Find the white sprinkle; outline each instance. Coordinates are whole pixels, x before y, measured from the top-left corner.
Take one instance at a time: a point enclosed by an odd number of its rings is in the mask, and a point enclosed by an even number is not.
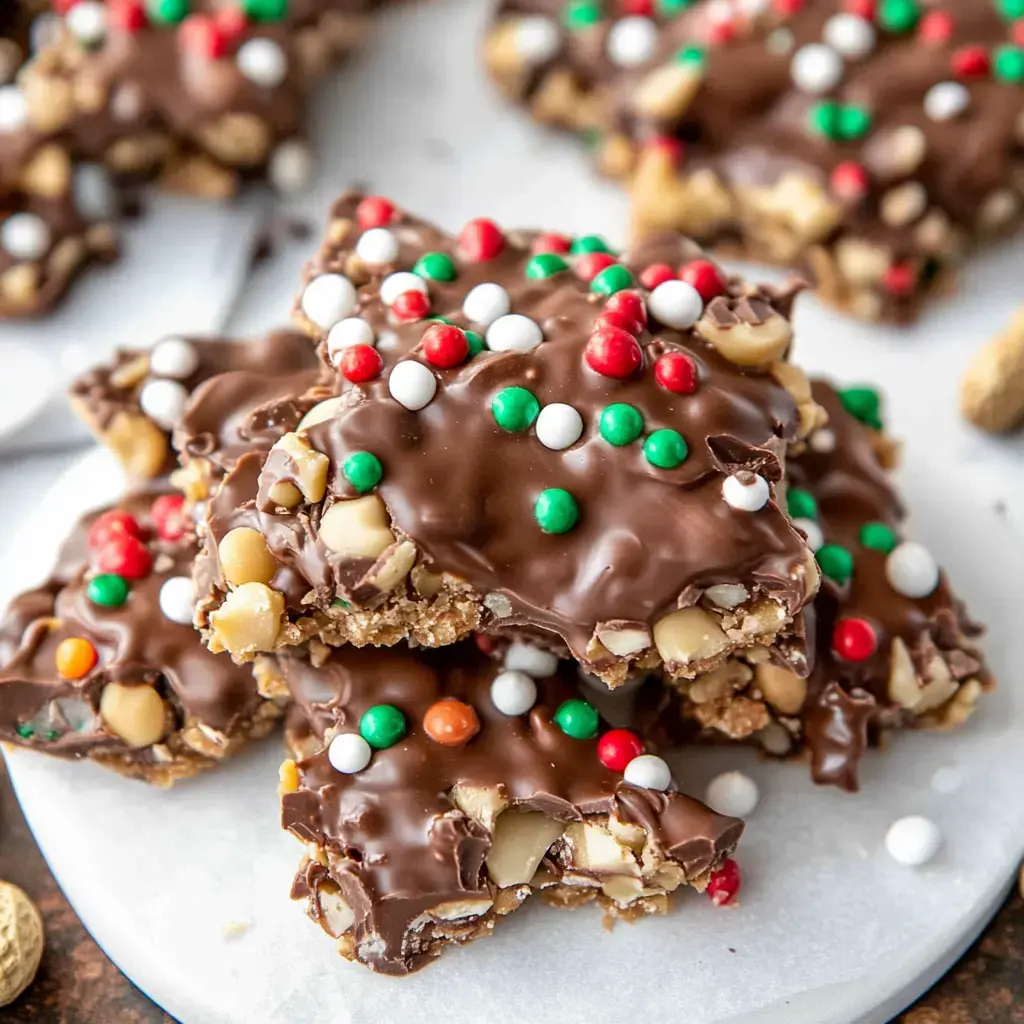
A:
[[[37,215],[30,213],[14,213],[0,224],[0,246],[17,260],[35,260],[41,258],[48,250],[51,244],[52,238],[49,226]]]
[[[288,139],[279,144],[271,154],[268,164],[268,177],[271,184],[278,192],[288,195],[295,194],[308,186],[313,177],[315,162],[310,148],[303,142],[297,139]]]
[[[191,625],[193,620],[193,610],[195,598],[192,580],[188,577],[181,576],[167,579],[161,587],[159,594],[159,604],[162,614],[172,622],[185,625]]]
[[[357,293],[351,282],[343,275],[331,273],[318,276],[307,284],[301,297],[301,308],[306,317],[323,330],[329,330],[332,326],[353,313],[357,303]]]
[[[815,552],[819,550],[824,544],[824,538],[822,529],[816,521],[808,518],[797,518],[793,520],[793,526],[802,531],[807,536],[807,543],[811,550]]]
[[[199,355],[194,345],[182,338],[171,337],[163,339],[155,345],[150,354],[150,372],[153,376],[171,378],[180,380],[188,377],[195,372],[199,364]]]
[[[543,334],[538,324],[530,318],[520,314],[507,314],[495,320],[487,329],[486,340],[488,348],[494,351],[530,351],[543,342]]]
[[[94,0],[81,0],[73,5],[65,16],[65,23],[72,33],[86,46],[95,46],[103,40],[106,34],[106,10],[105,5]]]
[[[334,325],[330,330],[327,337],[327,350],[330,361],[336,367],[343,351],[347,348],[357,345],[366,345],[373,346],[375,342],[374,331],[367,321],[359,317],[348,317]]]
[[[514,44],[517,55],[527,64],[535,66],[546,62],[557,54],[560,44],[560,35],[556,23],[551,19],[539,16],[528,16],[517,20],[515,27]]]
[[[390,275],[383,280],[380,287],[380,299],[387,306],[392,305],[399,295],[412,291],[419,291],[426,295],[430,294],[427,284],[420,276],[407,271],[401,271]]]
[[[5,85],[0,88],[0,132],[13,132],[25,126],[28,122],[28,104],[20,89],[15,85]]]
[[[766,48],[768,52],[776,56],[783,56],[792,52],[794,45],[794,36],[791,30],[784,28],[777,28],[769,33],[766,39]]]
[[[414,359],[407,359],[397,363],[391,371],[388,378],[389,392],[394,399],[407,409],[414,411],[424,408],[433,398],[437,389],[437,381],[432,372],[423,364]]]
[[[147,382],[143,387],[139,396],[140,407],[146,415],[166,430],[171,430],[179,419],[187,402],[188,394],[182,384],[176,381],[164,379],[155,379]]]
[[[885,565],[886,576],[893,589],[904,596],[911,598],[922,598],[932,593],[938,585],[940,573],[937,563],[929,551],[921,544],[914,542],[902,542],[888,554]]]
[[[851,13],[839,13],[829,18],[823,29],[823,40],[845,57],[854,60],[859,60],[870,54],[876,47],[876,33],[874,27],[868,20]]]
[[[367,767],[372,757],[372,751],[366,740],[357,733],[342,733],[337,735],[332,739],[328,749],[328,757],[331,764],[337,771],[346,774],[358,773]]]
[[[959,82],[947,81],[932,86],[925,95],[923,102],[925,113],[930,120],[940,122],[951,120],[967,110],[970,105],[971,97],[967,88]]]
[[[808,443],[811,449],[817,453],[829,453],[835,450],[836,442],[836,438],[834,433],[831,429],[825,428],[820,428],[812,433],[808,439]]]
[[[921,816],[907,816],[896,821],[891,825],[885,836],[886,849],[892,858],[901,865],[917,867],[926,863],[934,858],[942,846],[942,836],[937,825],[929,819]]]
[[[507,716],[518,716],[524,714],[535,705],[537,697],[537,688],[533,679],[522,671],[504,671],[494,678],[490,691],[491,700],[497,710]]]
[[[274,40],[258,37],[249,40],[241,45],[235,55],[236,64],[242,75],[260,87],[271,89],[282,83],[288,73],[288,60],[284,51]]]
[[[703,313],[703,300],[699,292],[689,283],[679,280],[668,280],[658,285],[651,293],[646,304],[650,315],[664,325],[682,330],[692,327]]]
[[[79,164],[75,169],[73,187],[75,201],[81,213],[86,217],[93,220],[110,219],[115,213],[117,207],[116,196],[109,173],[100,164]]]
[[[758,511],[766,505],[769,499],[770,493],[768,483],[759,475],[744,470],[741,474],[735,474],[728,477],[723,481],[722,492],[724,500],[733,508],[740,511],[751,512]]]
[[[607,36],[606,45],[607,54],[612,63],[622,67],[635,67],[647,61],[655,51],[659,30],[650,18],[639,16],[632,16],[619,19],[611,28]]]
[[[508,292],[501,286],[492,282],[485,282],[474,287],[465,297],[462,308],[465,316],[475,324],[488,327],[496,320],[510,312],[511,302]]]
[[[534,678],[546,678],[555,674],[558,667],[558,659],[556,655],[530,644],[519,641],[515,641],[510,644],[505,653],[504,664],[505,669],[523,672]]]
[[[364,231],[356,245],[356,253],[366,264],[377,265],[392,263],[399,254],[399,243],[394,234],[386,228],[377,227]]]
[[[583,432],[583,420],[578,411],[571,406],[563,403],[553,403],[542,407],[535,424],[536,436],[545,447],[554,450],[563,450],[574,444]]]
[[[643,754],[632,759],[628,764],[624,772],[624,780],[628,783],[643,788],[660,791],[666,791],[671,784],[671,772],[667,763],[661,758],[655,755]]]
[[[835,88],[842,80],[844,68],[842,59],[832,47],[819,43],[812,43],[803,46],[793,54],[790,66],[791,77],[797,88],[806,93],[820,95],[828,92]]]
[[[719,774],[708,784],[705,795],[705,801],[712,809],[720,814],[737,817],[746,817],[754,811],[759,803],[760,795],[758,787],[755,781],[739,771],[730,771]]]

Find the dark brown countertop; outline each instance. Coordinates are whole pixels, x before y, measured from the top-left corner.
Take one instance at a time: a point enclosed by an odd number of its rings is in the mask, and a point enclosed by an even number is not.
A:
[[[9,1024],[171,1024],[174,1022],[125,978],[87,933],[49,871],[23,818],[0,758],[0,878],[22,887],[36,902],[46,922],[46,946],[40,970],[31,987],[12,1005],[0,1010],[0,1021]],[[953,971],[911,1009],[897,1019],[900,1024],[1024,1024],[1024,900],[1016,888],[988,929]]]

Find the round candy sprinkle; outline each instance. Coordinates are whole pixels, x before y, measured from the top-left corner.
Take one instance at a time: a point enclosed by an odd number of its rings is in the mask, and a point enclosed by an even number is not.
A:
[[[842,200],[853,202],[861,199],[869,192],[869,178],[866,170],[860,163],[849,161],[840,164],[835,167],[830,177],[830,185],[832,192]]]
[[[486,218],[477,218],[466,223],[460,233],[458,243],[458,249],[463,258],[472,262],[483,262],[491,260],[498,256],[504,248],[505,240],[502,231],[493,221]]]
[[[29,117],[28,104],[21,90],[15,85],[0,86],[0,132],[13,132],[26,125]]]
[[[610,327],[625,331],[635,337],[641,333],[642,329],[637,324],[633,317],[623,311],[604,309],[596,318],[592,326],[592,331]]]
[[[142,411],[160,426],[167,430],[171,430],[182,414],[188,399],[188,393],[181,383],[177,381],[164,379],[157,379],[146,382],[139,395],[139,403]]]
[[[762,477],[749,471],[741,471],[728,477],[723,481],[722,490],[723,498],[729,506],[739,511],[754,512],[764,507],[769,500],[770,492],[767,481]]]
[[[597,295],[611,296],[618,292],[631,287],[634,282],[631,274],[628,269],[620,264],[614,263],[605,268],[595,275],[590,283],[590,290]]]
[[[729,771],[720,774],[713,778],[706,788],[704,800],[716,813],[736,817],[746,817],[756,809],[760,796],[759,789],[755,781],[739,771]]]
[[[531,351],[544,341],[542,329],[535,321],[521,314],[510,313],[499,317],[491,323],[486,332],[486,341],[488,348],[494,351]]]
[[[504,715],[512,717],[524,714],[535,705],[537,697],[537,687],[533,679],[523,671],[507,670],[497,675],[493,681],[490,690],[491,701],[497,710]]]
[[[287,139],[275,147],[268,162],[268,177],[272,185],[278,192],[288,195],[295,195],[307,187],[312,180],[315,167],[314,157],[308,146],[296,139]]]
[[[479,731],[480,725],[476,711],[472,706],[453,698],[447,698],[434,703],[426,712],[423,721],[424,730],[433,741],[445,746],[460,746],[472,739]]]
[[[407,725],[405,716],[401,710],[391,704],[380,704],[369,708],[361,717],[359,725],[359,735],[374,749],[385,749],[394,745],[406,735]]]
[[[848,550],[840,545],[830,543],[822,546],[816,553],[817,561],[822,572],[829,578],[839,585],[845,584],[852,576],[854,565],[853,556]]]
[[[340,352],[339,356],[333,363],[345,379],[353,383],[360,383],[374,379],[380,375],[384,367],[383,359],[377,350],[369,345],[354,345],[346,348]]]
[[[398,295],[390,305],[392,316],[400,322],[414,322],[424,318],[430,310],[430,301],[428,295],[418,290],[409,290]]]
[[[933,859],[942,847],[942,835],[937,825],[929,819],[922,816],[913,815],[904,817],[894,822],[887,831],[885,838],[886,851],[899,864],[910,867],[922,866]]]
[[[574,739],[585,740],[592,738],[596,735],[599,722],[598,714],[595,708],[588,702],[582,699],[575,698],[564,701],[558,708],[553,717],[555,722],[564,733]]]
[[[288,7],[288,0],[243,0],[242,7],[246,16],[255,22],[276,22],[281,20],[285,17]]]
[[[87,545],[90,550],[95,551],[104,547],[113,539],[127,535],[139,538],[142,534],[142,528],[133,515],[121,509],[110,509],[97,517],[88,529],[87,536]]]
[[[76,637],[63,639],[58,645],[55,652],[55,665],[58,673],[62,678],[75,680],[80,679],[87,675],[97,663],[98,657],[96,649],[87,639]]]
[[[838,390],[838,396],[845,411],[861,422],[877,431],[883,427],[880,413],[881,405],[880,396],[875,389],[867,387],[852,387]]]
[[[623,322],[629,322],[630,326],[625,328],[635,336],[642,332],[647,323],[646,305],[642,297],[638,292],[630,290],[620,290],[608,297],[601,316],[612,314],[622,318]]]
[[[570,251],[572,255],[579,255],[587,253],[610,253],[611,249],[602,237],[598,235],[583,235],[573,240],[570,247]]]
[[[92,578],[87,585],[86,592],[88,599],[94,604],[104,607],[119,607],[124,604],[128,597],[129,587],[127,583],[122,577],[112,574],[101,574]]]
[[[831,46],[820,43],[812,43],[803,46],[794,53],[790,66],[790,74],[795,85],[803,92],[815,95],[827,93],[836,87],[842,79],[844,70],[842,58]]]
[[[537,417],[535,431],[537,437],[545,447],[554,450],[562,450],[568,448],[576,442],[582,434],[584,425],[582,418],[578,411],[571,406],[563,403],[553,403],[543,407]]]
[[[581,280],[589,282],[603,270],[615,264],[615,259],[612,255],[602,252],[587,252],[577,256],[574,265],[574,272]]]
[[[623,379],[630,376],[638,370],[643,360],[643,354],[639,344],[633,336],[623,329],[614,327],[603,327],[597,329],[588,339],[584,352],[584,359],[589,367],[603,376],[619,379]]]
[[[562,11],[562,19],[567,28],[574,31],[578,31],[599,22],[601,18],[601,7],[595,0],[568,0]]]
[[[978,46],[963,46],[956,49],[951,56],[950,63],[954,74],[959,78],[968,78],[987,77],[990,72],[991,68],[988,52],[985,48]]]
[[[892,529],[883,523],[879,522],[872,522],[863,525],[859,532],[859,541],[864,547],[879,551],[887,554],[895,548],[898,542],[896,535]]]
[[[411,291],[417,291],[425,295],[428,294],[428,286],[422,277],[407,271],[401,271],[388,275],[382,282],[380,288],[380,299],[386,306],[392,306],[401,295]]]
[[[193,620],[194,604],[194,589],[192,581],[188,576],[170,577],[162,584],[159,594],[159,604],[162,614],[170,621],[184,625],[191,625]]]
[[[660,757],[650,754],[642,754],[630,760],[624,771],[624,780],[631,785],[657,791],[666,791],[672,783],[671,771],[667,763]]]
[[[525,276],[532,280],[543,280],[569,269],[568,264],[560,255],[552,252],[542,252],[532,257],[527,263],[525,269]]]
[[[679,271],[679,278],[694,288],[699,294],[704,302],[708,302],[713,298],[724,293],[726,289],[726,280],[718,267],[711,260],[700,259],[690,261],[682,266]]]
[[[469,346],[465,333],[457,327],[437,323],[427,328],[423,335],[422,342],[424,357],[430,365],[442,368],[451,368],[464,362],[469,357]]]
[[[617,728],[609,730],[600,737],[597,747],[598,758],[604,766],[610,770],[623,773],[630,762],[644,753],[644,745],[637,735],[628,729]]]
[[[519,641],[514,641],[508,646],[504,656],[504,669],[524,672],[534,678],[545,678],[555,674],[558,667],[558,659],[556,655],[533,645]]]
[[[500,428],[511,433],[526,431],[538,416],[540,411],[539,401],[530,390],[520,387],[510,387],[504,389],[494,396],[491,405],[491,410],[495,420]]]
[[[918,38],[929,44],[940,44],[948,42],[953,36],[956,26],[954,19],[946,12],[936,10],[927,12],[922,19],[918,28]]]
[[[633,406],[622,402],[605,407],[601,414],[599,426],[601,437],[613,446],[626,446],[637,440],[643,431],[643,419],[641,413]]]
[[[355,252],[365,263],[372,265],[392,264],[399,254],[399,242],[393,233],[384,227],[375,227],[363,232],[356,245]]]
[[[31,213],[15,213],[5,219],[0,225],[0,246],[15,259],[26,261],[39,259],[49,250],[52,239],[50,228],[39,216]]]
[[[730,858],[725,860],[717,871],[713,871],[710,875],[706,891],[715,906],[722,906],[727,905],[733,901],[740,890],[742,881],[739,865],[735,860]]]
[[[516,21],[514,41],[516,55],[527,65],[537,65],[545,62],[557,54],[560,41],[557,25],[550,19],[539,16],[527,16]]]
[[[651,293],[648,300],[648,309],[652,317],[664,325],[678,329],[690,328],[697,322],[702,314],[704,304],[700,294],[694,286],[682,280],[670,280],[658,285]]]
[[[818,510],[817,502],[811,492],[803,488],[790,487],[787,492],[787,509],[790,516],[794,518],[808,518],[813,519],[817,516]]]
[[[397,363],[390,372],[388,379],[389,394],[406,409],[417,411],[428,405],[436,393],[437,383],[433,373],[424,365],[415,359],[407,359]]]
[[[257,37],[248,40],[240,46],[235,55],[236,64],[243,76],[262,88],[273,89],[283,82],[288,72],[288,59],[283,49],[273,40]]]
[[[672,267],[667,264],[652,264],[645,268],[638,277],[639,282],[645,289],[652,291],[662,283],[675,279],[676,275]]]
[[[469,321],[487,327],[510,312],[511,302],[508,292],[501,286],[492,282],[485,282],[474,287],[465,297],[462,309],[463,313]]]
[[[551,534],[561,534],[570,531],[579,520],[579,509],[575,498],[566,490],[559,488],[550,488],[542,491],[537,497],[534,508],[535,519],[543,532]]]
[[[691,394],[696,391],[698,383],[698,371],[693,358],[683,352],[667,352],[659,356],[654,365],[654,373],[657,383],[671,392],[679,394]]]
[[[199,356],[196,347],[183,338],[164,338],[155,345],[150,354],[150,373],[156,376],[177,379],[185,379],[194,373],[199,365]]]
[[[920,17],[920,9],[917,0],[880,0],[877,11],[877,19],[882,28],[893,33],[906,33],[912,31],[917,24]]]
[[[372,749],[365,739],[356,733],[342,733],[337,735],[332,739],[328,748],[328,757],[331,764],[334,769],[344,774],[355,774],[365,769],[369,764],[372,757]]]
[[[312,323],[325,331],[354,312],[357,302],[356,290],[349,279],[339,274],[322,274],[311,280],[304,288],[300,304],[303,313]]]
[[[606,49],[609,60],[620,67],[632,68],[641,65],[653,55],[657,42],[658,28],[650,18],[637,16],[619,18],[612,26],[606,38]]]
[[[917,275],[913,266],[906,264],[893,264],[885,270],[881,282],[884,289],[889,293],[896,296],[903,296],[911,294],[916,286],[917,280]]]
[[[468,330],[464,331],[470,358],[475,356],[485,349],[486,345],[483,337],[475,331]]]
[[[345,349],[358,345],[365,346],[374,346],[376,340],[371,326],[367,321],[359,317],[347,317],[334,325],[330,330],[327,337],[327,352],[332,365],[338,367],[338,361]]]
[[[342,471],[344,476],[356,491],[362,494],[371,491],[379,482],[383,474],[383,468],[378,458],[371,453],[363,451],[350,454],[343,462]]]
[[[566,235],[550,232],[544,232],[537,235],[531,243],[531,252],[535,254],[550,253],[564,255],[570,253],[571,241]]]
[[[394,217],[395,209],[392,203],[384,197],[376,196],[367,196],[357,205],[356,218],[361,229],[365,231],[371,228],[382,227],[390,223]]]
[[[107,30],[107,9],[105,5],[93,0],[81,0],[73,5],[65,17],[65,23],[70,31],[87,47],[95,47],[104,40]]]
[[[152,557],[143,542],[130,534],[122,534],[110,538],[96,555],[96,567],[100,572],[119,575],[127,579],[134,580],[145,578],[152,568]]]
[[[454,263],[447,254],[440,252],[430,252],[421,256],[416,262],[413,268],[413,273],[428,280],[450,282],[456,278],[457,272]]]
[[[924,97],[923,103],[926,116],[933,121],[942,122],[954,119],[967,110],[970,105],[970,93],[967,88],[960,83],[951,81],[938,83],[930,88]]]
[[[664,428],[655,431],[648,436],[643,446],[643,453],[647,461],[653,466],[663,469],[675,469],[684,462],[688,453],[688,447],[683,437],[675,429]]]
[[[826,43],[845,57],[854,60],[859,60],[869,55],[876,47],[876,33],[870,21],[853,13],[839,13],[829,18],[823,29],[823,38]]]
[[[927,548],[917,542],[903,541],[888,554],[885,565],[886,577],[891,587],[903,596],[916,599],[923,598],[932,593],[939,584],[940,572],[937,563]]]
[[[1010,83],[1019,83],[1024,81],[1024,46],[1014,45],[1004,45],[996,48],[993,55],[992,72],[994,77],[1000,81]]]
[[[837,655],[847,661],[856,662],[864,661],[873,655],[877,646],[877,639],[874,629],[866,620],[858,618],[845,618],[839,620],[834,628],[832,646]]]
[[[793,526],[804,533],[807,539],[807,545],[812,551],[817,552],[824,544],[824,537],[822,529],[815,520],[807,518],[794,518],[792,522]]]

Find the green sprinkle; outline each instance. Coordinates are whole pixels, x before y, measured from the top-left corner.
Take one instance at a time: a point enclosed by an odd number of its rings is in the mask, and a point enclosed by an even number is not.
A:
[[[814,104],[809,110],[809,126],[812,132],[833,140],[838,139],[838,127],[840,112],[840,106],[836,101],[826,100]]]
[[[469,330],[465,330],[464,332],[469,348],[469,357],[471,358],[477,355],[486,348],[485,340],[479,333]]]
[[[595,294],[607,297],[631,286],[634,282],[632,275],[628,269],[620,264],[612,264],[601,271],[591,280],[590,289]]]
[[[872,120],[870,112],[866,108],[855,105],[849,105],[840,107],[838,126],[839,138],[844,141],[852,141],[860,138],[870,130]]]
[[[575,526],[579,518],[579,509],[575,498],[566,490],[559,488],[550,488],[542,491],[535,502],[534,511],[535,518],[543,532],[554,534],[566,533]]]
[[[876,17],[879,24],[883,29],[889,32],[903,34],[912,31],[916,26],[920,17],[920,7],[916,0],[882,0],[879,4]]]
[[[25,739],[29,739],[33,737],[34,733],[33,727],[27,723],[22,723],[17,726],[15,731],[20,738]]]
[[[1016,21],[1017,19],[1024,18],[1024,0],[996,0],[996,6],[1002,16],[1009,21]]]
[[[380,704],[370,708],[360,717],[359,732],[363,739],[372,747],[379,750],[392,746],[404,737],[407,731],[406,719],[401,710],[391,704]]]
[[[129,585],[123,577],[113,574],[101,574],[94,577],[87,585],[86,594],[89,600],[96,605],[104,607],[120,607],[126,602],[129,592]]]
[[[622,402],[605,407],[600,416],[599,429],[601,437],[607,442],[615,446],[626,446],[636,441],[643,431],[643,419],[641,413],[633,406]]]
[[[570,250],[571,255],[579,255],[585,253],[599,252],[604,253],[611,253],[612,251],[602,237],[598,235],[583,235],[576,239],[571,243]]]
[[[859,540],[862,546],[888,554],[897,546],[898,540],[893,530],[883,523],[879,522],[870,522],[862,526],[859,532]]]
[[[454,326],[454,322],[450,318],[439,315],[435,315],[425,318],[427,322],[435,322],[450,326]]]
[[[705,59],[705,51],[702,47],[695,45],[687,45],[676,52],[674,59],[676,64],[703,66]]]
[[[147,4],[147,12],[151,20],[163,24],[176,24],[182,22],[189,12],[188,0],[150,0]]]
[[[379,482],[383,474],[383,468],[379,459],[370,452],[357,452],[348,456],[345,460],[342,467],[343,474],[352,486],[360,493],[365,493],[372,490]]]
[[[881,408],[880,396],[875,389],[868,387],[852,387],[838,390],[838,397],[844,409],[852,416],[869,427],[878,430],[882,429]]]
[[[600,21],[602,16],[600,4],[593,0],[570,0],[562,10],[562,20],[566,27],[574,31],[583,29],[593,25]]]
[[[673,469],[681,465],[688,455],[688,448],[684,439],[676,430],[665,428],[653,432],[646,440],[643,446],[643,453],[648,462],[658,468],[665,469]]]
[[[862,137],[871,127],[871,114],[867,109],[856,105],[843,105],[831,100],[824,100],[811,107],[809,114],[809,126],[811,131],[834,141],[849,141]]]
[[[539,414],[540,405],[533,392],[521,387],[508,387],[499,392],[492,401],[491,410],[495,420],[500,428],[512,434],[527,430]]]
[[[1024,51],[1021,47],[1010,45],[997,47],[993,55],[993,76],[1000,81],[1011,83],[1018,83],[1024,81]]]
[[[663,17],[670,17],[678,14],[692,5],[695,0],[656,0],[655,5],[656,12]]]
[[[60,732],[56,730],[52,730],[47,731],[44,738],[48,741],[55,741],[60,738]]]
[[[568,265],[562,257],[555,253],[541,253],[532,257],[528,262],[525,269],[525,276],[532,280],[542,280],[569,269]]]
[[[413,268],[413,273],[427,280],[432,280],[448,282],[454,280],[457,275],[455,266],[450,257],[443,253],[437,252],[431,252],[425,254],[418,259]]]
[[[849,551],[839,545],[830,543],[822,546],[816,553],[816,558],[823,573],[836,583],[842,585],[850,579],[853,571],[853,558]]]
[[[339,607],[345,609],[351,608],[350,603],[345,600],[340,598],[336,598],[332,603],[332,607]]]
[[[564,733],[574,739],[585,740],[593,738],[597,733],[599,721],[596,709],[587,701],[580,699],[570,699],[562,703],[555,712],[554,721]]]
[[[288,0],[242,0],[242,6],[245,13],[250,20],[257,22],[278,22],[284,19],[288,9]]]
[[[805,489],[799,488],[789,488],[787,495],[787,506],[789,515],[794,518],[816,519],[818,511],[817,502],[813,495]]]

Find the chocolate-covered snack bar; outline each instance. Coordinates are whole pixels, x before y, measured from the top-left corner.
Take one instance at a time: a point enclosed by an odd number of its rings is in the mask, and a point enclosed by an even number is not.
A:
[[[168,473],[177,465],[172,448],[172,431],[178,426],[176,445],[182,453],[184,487],[194,501],[203,498],[215,471],[223,470],[238,446],[258,448],[265,426],[250,416],[252,411],[277,398],[313,390],[309,401],[317,401],[316,386],[323,376],[309,339],[294,331],[279,330],[249,341],[213,337],[165,338],[148,350],[120,350],[110,363],[95,367],[73,382],[69,394],[71,406],[101,443],[110,448],[132,479],[150,479]]]
[[[911,321],[930,294],[948,289],[966,248],[1021,225],[1024,163],[1024,42],[1018,5],[1008,0],[888,0],[785,3],[656,2],[627,5],[607,0],[504,0],[486,46],[487,63],[503,91],[528,105],[537,119],[582,131],[594,142],[602,169],[630,181],[635,227],[640,234],[670,226],[729,252],[810,270],[823,298],[865,319]]]
[[[570,663],[551,676],[533,679],[522,671],[504,671],[469,642],[439,650],[348,648],[327,653],[321,665],[282,656],[282,674],[295,699],[287,732],[297,758],[282,765],[282,821],[308,848],[292,889],[346,957],[385,974],[404,974],[425,966],[447,946],[491,933],[498,918],[518,908],[533,892],[566,907],[597,899],[612,915],[630,918],[666,910],[668,894],[686,884],[723,900],[733,896],[738,878],[732,861],[722,870],[743,826],[677,791],[668,765],[625,729],[608,729],[578,690]]]
[[[331,417],[285,437],[269,454],[243,455],[209,504],[197,620],[214,650],[228,649],[237,659],[318,636],[328,644],[450,644],[474,631],[530,630],[615,686],[632,670],[663,664],[672,675],[692,676],[753,641],[779,644],[800,670],[800,610],[818,583],[812,557],[770,495],[783,473],[785,453],[820,413],[802,373],[787,362],[792,294],[728,279],[689,242],[665,238],[616,259],[595,236],[572,240],[536,233],[504,233],[489,220],[473,220],[454,238],[376,201],[373,220],[340,218],[338,258],[321,251],[300,299],[299,309],[344,373],[352,352],[370,371],[344,395]],[[372,343],[386,333],[391,347],[411,354],[396,361],[382,359]]]
[[[858,762],[865,749],[891,727],[952,727],[965,721],[991,677],[974,642],[981,631],[969,618],[929,550],[902,535],[903,508],[885,472],[892,460],[892,447],[881,432],[878,394],[861,386],[837,391],[823,381],[814,383],[814,396],[828,412],[828,426],[810,435],[808,448],[790,461],[787,474],[789,511],[816,551],[823,582],[812,607],[816,630],[816,660],[807,680],[772,662],[764,649],[752,650],[685,688],[682,712],[708,734],[740,739],[751,736],[772,754],[809,753],[815,781],[856,790]]]
[[[192,626],[191,564],[196,550],[191,522],[179,496],[161,490],[131,494],[112,508],[86,517],[66,544],[50,581],[14,600],[0,627],[0,740],[63,757],[94,760],[125,775],[163,787],[217,764],[266,732],[279,717],[287,697],[268,658],[243,668],[204,649]]]

